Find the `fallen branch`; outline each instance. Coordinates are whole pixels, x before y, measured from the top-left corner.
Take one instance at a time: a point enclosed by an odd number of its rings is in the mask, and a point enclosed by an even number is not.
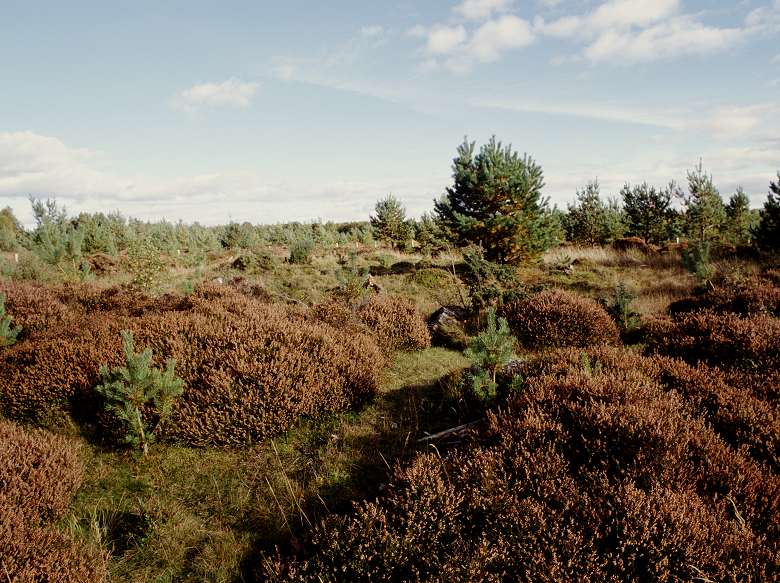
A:
[[[437,439],[462,430],[470,427],[477,424],[481,423],[485,419],[479,419],[479,420],[461,425],[453,428],[442,431],[432,435],[428,435],[424,437],[417,440],[419,442],[423,442],[432,440]]]

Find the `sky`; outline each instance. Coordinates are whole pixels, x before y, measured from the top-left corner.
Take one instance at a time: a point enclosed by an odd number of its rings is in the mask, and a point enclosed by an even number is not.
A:
[[[492,137],[541,165],[545,178],[544,197],[563,210],[591,180],[599,180],[602,198],[617,197],[622,186],[646,183],[663,189],[672,179],[681,184],[700,162],[726,200],[741,186],[755,208],[761,208],[780,167],[780,0],[484,0],[404,2],[367,0],[300,1],[3,0],[0,4],[0,206],[10,206],[24,225],[34,224],[29,199],[53,199],[70,214],[118,211],[141,220],[215,224],[369,220],[377,202],[392,194],[405,205],[408,217],[420,217],[452,184],[452,161],[464,139],[481,147]]]

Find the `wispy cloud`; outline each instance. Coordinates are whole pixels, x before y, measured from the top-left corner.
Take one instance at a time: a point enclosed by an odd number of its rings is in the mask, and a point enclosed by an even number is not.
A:
[[[225,223],[230,220],[228,212],[254,223],[272,223],[282,221],[315,219],[320,216],[327,220],[363,220],[373,208],[374,203],[391,190],[403,198],[409,211],[419,214],[430,207],[431,191],[437,192],[447,183],[445,175],[440,181],[421,181],[402,184],[395,183],[342,181],[326,183],[312,183],[295,179],[270,179],[256,172],[247,171],[199,174],[168,179],[158,179],[142,174],[122,176],[92,166],[107,159],[105,153],[71,148],[58,139],[26,131],[0,134],[0,205],[13,205],[16,216],[26,225],[34,222],[27,199],[28,195],[41,199],[54,198],[72,214],[132,208],[143,210],[129,214],[143,220],[182,219],[186,222],[198,221],[206,225]],[[291,202],[297,211],[291,212]]]
[[[245,107],[249,105],[249,100],[260,88],[260,84],[256,82],[245,83],[241,79],[234,77],[221,83],[206,83],[198,82],[194,87],[180,92],[167,103],[171,108],[181,110],[189,114],[194,114],[207,107],[216,107],[225,105],[235,107]]]
[[[334,53],[330,55],[327,61],[328,65],[350,64],[360,59],[367,50],[381,45],[385,43],[389,33],[382,26],[376,25],[362,27],[358,35],[352,38]]]

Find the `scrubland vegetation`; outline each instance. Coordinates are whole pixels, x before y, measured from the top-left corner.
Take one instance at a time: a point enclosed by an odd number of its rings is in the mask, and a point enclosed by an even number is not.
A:
[[[467,142],[455,160],[455,184],[432,216],[408,222],[398,200],[378,201],[377,216],[362,224],[231,225],[215,227],[127,220],[117,213],[70,218],[52,202],[32,201],[39,225],[32,233],[21,229],[8,208],[0,214],[1,273],[0,299],[0,577],[13,581],[777,581],[780,577],[780,277],[773,196],[748,228],[760,245],[730,239],[738,213],[726,205],[718,225],[691,211],[712,185],[701,171],[692,174],[688,207],[641,223],[629,212],[631,200],[665,200],[663,192],[626,186],[625,206],[591,204],[589,231],[578,213],[598,198],[597,183],[577,193],[581,201],[562,216],[534,194],[524,232],[545,231],[531,247],[495,213],[485,221],[456,211],[462,195],[482,179]],[[493,142],[480,153],[481,160],[506,160],[514,171],[530,173],[518,185],[538,190],[542,171],[529,159],[518,159]]]

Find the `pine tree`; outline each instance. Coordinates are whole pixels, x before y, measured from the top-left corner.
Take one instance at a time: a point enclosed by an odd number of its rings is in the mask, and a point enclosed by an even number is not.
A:
[[[757,224],[757,216],[751,212],[749,198],[743,191],[740,186],[730,199],[729,203],[725,208],[727,219],[725,226],[726,238],[734,244],[749,244],[752,233]]]
[[[527,154],[521,158],[511,150],[511,145],[505,148],[493,138],[474,156],[474,141],[470,145],[466,139],[458,149],[458,155],[453,161],[453,186],[447,188],[444,198],[434,203],[437,218],[457,236],[460,244],[472,242],[484,248],[486,258],[494,262],[525,265],[537,263],[543,252],[555,244],[555,224],[546,199],[541,199],[541,190],[544,185],[542,170]]]
[[[690,236],[701,241],[718,237],[722,228],[726,222],[727,216],[721,195],[713,183],[712,177],[703,172],[701,163],[695,168],[695,172],[688,172],[688,184],[689,194],[683,198],[683,203],[687,207],[686,218],[686,223]]]
[[[370,222],[374,232],[375,237],[380,240],[388,242],[395,246],[400,246],[411,237],[413,232],[406,220],[406,210],[400,201],[391,194],[385,199],[378,201],[375,206],[376,216],[370,215]]]
[[[496,382],[497,373],[501,371],[505,363],[510,359],[516,339],[511,334],[505,317],[496,319],[495,308],[490,307],[486,309],[487,317],[487,325],[485,330],[470,340],[470,347],[463,353],[477,365],[490,374],[493,382]]]
[[[368,294],[367,285],[370,268],[366,267],[358,270],[357,263],[357,251],[353,250],[350,253],[351,269],[345,273],[339,267],[335,271],[335,275],[340,284],[339,290],[342,295],[350,302],[363,299]]]
[[[107,366],[101,366],[100,371],[103,384],[94,389],[106,399],[106,410],[115,412],[118,418],[126,425],[128,432],[125,438],[126,442],[135,447],[141,447],[144,456],[148,456],[148,446],[155,438],[154,432],[164,423],[171,414],[174,399],[183,393],[183,381],[174,375],[175,359],[168,359],[166,371],[162,372],[155,368],[149,369],[152,357],[152,350],[148,348],[139,354],[135,354],[132,332],[123,329],[122,334],[125,357],[125,366],[109,371]],[[151,429],[143,411],[151,400],[154,405],[153,413],[157,420],[154,429]]]
[[[591,245],[603,245],[623,236],[625,229],[623,214],[618,202],[610,199],[606,205],[600,197],[598,180],[589,181],[585,188],[576,191],[577,199],[574,205],[567,205],[568,214],[563,215],[562,219],[567,241]]]
[[[777,173],[778,179],[777,183],[770,182],[770,191],[761,214],[760,223],[755,232],[756,244],[774,250],[780,250],[780,172]]]
[[[640,237],[653,244],[662,244],[670,238],[674,229],[675,217],[676,213],[672,207],[672,198],[683,195],[673,180],[664,191],[659,191],[645,183],[632,187],[627,182],[620,193],[623,199],[623,207],[626,217],[629,235]]]

